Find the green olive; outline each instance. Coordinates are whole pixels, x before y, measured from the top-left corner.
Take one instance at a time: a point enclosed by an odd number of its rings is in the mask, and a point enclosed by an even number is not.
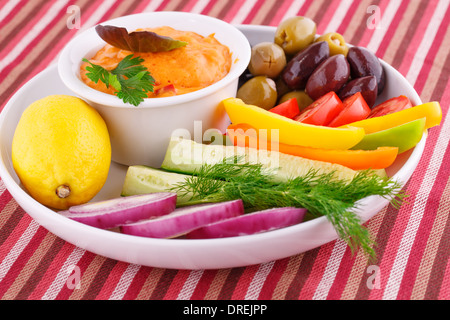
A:
[[[257,106],[267,110],[275,106],[277,99],[276,83],[272,79],[265,76],[256,76],[243,84],[239,89],[236,97],[240,99],[245,103]]]
[[[341,34],[334,32],[330,32],[318,37],[315,41],[316,42],[325,41],[328,43],[330,51],[330,56],[339,54],[343,54],[346,57],[349,49],[348,46],[345,41],[343,36]]]
[[[283,49],[278,45],[272,42],[261,42],[252,47],[251,54],[251,59],[248,68],[251,73],[256,76],[263,75],[272,78],[276,78],[281,72],[286,65],[286,56]]]
[[[278,102],[279,103],[280,103],[284,102],[293,98],[296,98],[299,108],[300,112],[301,111],[308,106],[313,103],[313,100],[307,95],[305,91],[290,91],[282,96]]]
[[[283,48],[287,55],[291,55],[295,54],[301,50],[305,48],[313,42],[316,34],[316,25],[314,21],[306,17],[299,16],[295,16],[287,19],[281,22],[278,26],[276,31],[275,36],[274,42]]]
[[[275,79],[276,84],[276,88],[278,96],[281,96],[289,92],[293,90],[289,87],[287,85],[283,79],[283,77],[277,77],[279,78]]]

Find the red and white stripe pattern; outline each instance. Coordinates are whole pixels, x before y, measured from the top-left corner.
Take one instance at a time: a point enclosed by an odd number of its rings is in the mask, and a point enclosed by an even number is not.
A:
[[[20,208],[0,180],[0,299],[177,299],[181,300],[198,299],[422,299],[450,299],[450,219],[450,168],[446,165],[450,160],[450,121],[447,116],[450,99],[450,0],[297,0],[277,1],[247,0],[231,1],[209,0],[156,0],[152,1],[76,0],[30,1],[9,0],[0,2],[0,111],[17,89],[54,61],[62,48],[79,30],[66,28],[67,6],[74,5],[80,6],[83,29],[112,18],[137,12],[170,10],[195,12],[216,17],[235,24],[276,25],[285,18],[296,15],[308,16],[317,22],[318,33],[337,31],[350,43],[367,47],[402,73],[416,89],[423,101],[440,101],[444,116],[441,126],[430,130],[425,151],[418,168],[405,188],[410,197],[400,210],[388,206],[366,224],[377,244],[377,261],[370,261],[361,253],[353,254],[343,241],[338,240],[296,256],[249,267],[214,270],[167,270],[129,264],[98,256],[59,239],[37,224]],[[368,11],[369,6],[377,6],[381,19],[374,29],[367,24],[374,11]],[[79,287],[68,286],[73,266],[77,267],[80,277]],[[372,270],[376,270],[378,278],[375,282]]]

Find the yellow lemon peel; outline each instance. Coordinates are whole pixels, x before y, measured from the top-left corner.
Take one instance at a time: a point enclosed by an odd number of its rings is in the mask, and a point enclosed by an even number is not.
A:
[[[13,166],[23,186],[33,198],[42,204],[55,209],[66,209],[71,206],[88,202],[100,191],[106,181],[111,161],[111,148],[109,134],[104,120],[96,110],[81,99],[67,95],[51,95],[33,102],[23,113],[16,128],[12,144],[12,160]]]

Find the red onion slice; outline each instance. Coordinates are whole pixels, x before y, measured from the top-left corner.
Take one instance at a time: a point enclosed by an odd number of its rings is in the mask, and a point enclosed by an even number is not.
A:
[[[196,205],[179,208],[167,215],[153,219],[124,225],[120,227],[122,233],[139,236],[157,238],[172,238],[180,236],[196,228],[218,221],[228,218],[238,216],[244,214],[244,208],[242,200],[233,200],[219,203]]]
[[[154,193],[150,194],[136,195],[126,197],[122,197],[104,201],[90,203],[74,206],[65,211],[61,212],[60,214],[76,221],[95,227],[103,229],[108,229],[117,227],[121,225],[168,214],[175,210],[176,206],[176,193]]]
[[[296,224],[302,222],[307,210],[302,208],[284,207],[264,210],[250,213],[240,216],[231,218],[210,224],[191,231],[186,236],[187,238],[194,239],[201,239],[220,238],[247,235],[278,229]]]

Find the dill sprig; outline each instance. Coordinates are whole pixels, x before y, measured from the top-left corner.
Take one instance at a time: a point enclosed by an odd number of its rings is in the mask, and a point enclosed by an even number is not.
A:
[[[294,178],[281,182],[274,182],[273,173],[268,171],[260,164],[225,160],[221,163],[211,164],[204,164],[189,177],[182,182],[175,185],[172,190],[184,196],[190,195],[192,203],[219,202],[238,199],[242,200],[247,211],[262,210],[277,207],[284,207],[288,206],[306,208],[314,217],[325,216],[331,222],[340,238],[344,239],[348,244],[354,253],[360,248],[373,257],[375,253],[373,248],[374,244],[367,229],[362,225],[359,217],[354,211],[358,206],[358,200],[371,195],[378,195],[387,199],[394,205],[398,207],[406,196],[402,191],[399,183],[381,177],[368,170],[358,172],[350,182],[336,179],[333,172],[325,174],[312,170],[303,176]]]

